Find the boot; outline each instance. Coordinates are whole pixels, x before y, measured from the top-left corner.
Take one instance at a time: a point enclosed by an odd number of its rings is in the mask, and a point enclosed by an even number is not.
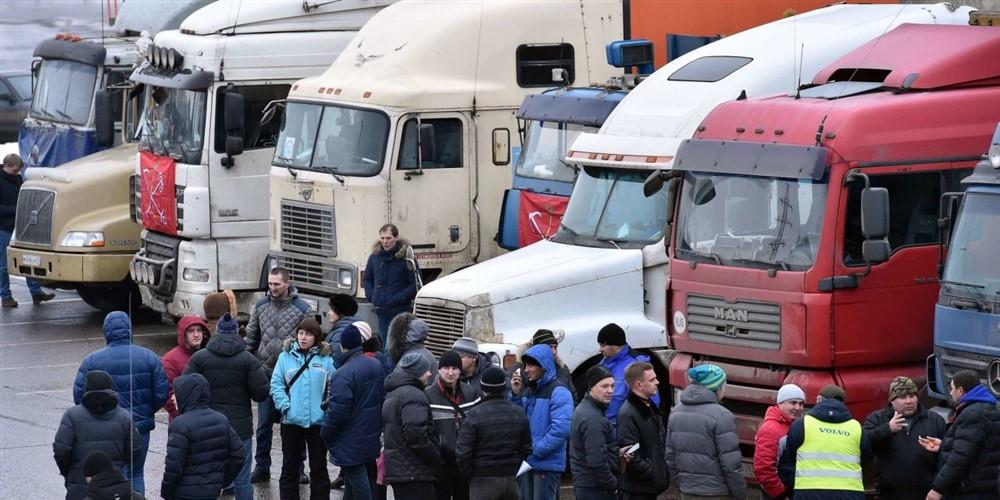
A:
[[[4,308],[14,308],[18,306],[18,302],[11,296],[12,297],[3,297],[2,300],[2,304],[0,304]]]
[[[41,303],[47,301],[51,300],[55,298],[55,294],[43,292],[39,294],[32,295],[32,302],[36,305]]]

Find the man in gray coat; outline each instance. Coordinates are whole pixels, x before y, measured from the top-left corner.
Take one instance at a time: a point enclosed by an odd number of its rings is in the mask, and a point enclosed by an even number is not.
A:
[[[719,366],[705,364],[688,369],[688,375],[692,382],[680,394],[680,402],[672,411],[668,419],[666,445],[666,462],[672,478],[679,488],[685,499],[731,499],[742,500],[746,498],[746,484],[742,475],[741,453],[733,414],[720,404],[725,392],[726,374]]]

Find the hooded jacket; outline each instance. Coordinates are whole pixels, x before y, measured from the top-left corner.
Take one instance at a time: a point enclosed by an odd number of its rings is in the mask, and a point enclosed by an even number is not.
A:
[[[984,385],[980,384],[963,396],[955,410],[952,423],[943,437],[938,456],[939,469],[933,483],[933,489],[948,499],[994,499],[998,491],[998,467],[1000,463],[1000,414],[996,408],[997,400]]]
[[[528,349],[524,355],[537,361],[545,372],[538,382],[527,382],[519,395],[511,399],[523,408],[529,420],[532,436],[533,452],[526,461],[537,471],[564,473],[566,466],[566,452],[573,410],[572,394],[557,380],[557,371],[551,348],[546,345],[537,345]]]
[[[251,404],[251,400],[259,402],[267,398],[269,391],[269,381],[257,359],[246,350],[246,344],[237,333],[219,333],[212,337],[207,346],[193,354],[184,373],[186,374],[197,373],[205,377],[210,386],[210,404],[212,408],[226,416],[241,439],[251,438],[254,430]]]
[[[429,328],[426,323],[410,313],[404,313],[396,316],[390,323],[388,341],[388,351],[394,367],[405,354],[412,352],[418,352],[425,356],[433,367],[437,367],[437,359],[426,347],[424,343],[429,334]]]
[[[435,378],[425,390],[430,406],[433,420],[438,432],[440,441],[442,462],[452,468],[456,465],[455,448],[459,430],[470,410],[480,403],[478,393],[469,386],[459,381],[454,394],[447,394],[439,378]]]
[[[290,286],[287,295],[282,298],[276,298],[268,292],[266,296],[254,305],[246,331],[245,341],[247,350],[254,353],[264,368],[266,377],[270,378],[278,358],[282,351],[284,340],[295,337],[299,323],[305,318],[312,317],[316,314],[315,309],[298,296],[296,287]]]
[[[64,412],[53,442],[53,453],[60,474],[64,476],[67,490],[66,500],[82,499],[89,490],[83,474],[83,462],[86,456],[92,452],[100,450],[105,452],[111,457],[113,465],[118,468],[131,461],[133,453],[138,451],[140,441],[129,412],[119,407],[117,394],[111,390],[89,390],[82,396],[82,403],[68,409]]]
[[[412,250],[407,240],[399,239],[394,247],[387,251],[382,249],[380,241],[375,243],[372,253],[367,260],[364,272],[364,284],[365,296],[376,308],[378,314],[400,312],[408,310],[417,292],[415,276],[416,270],[410,270],[405,259]]]
[[[225,416],[209,407],[210,394],[209,383],[200,373],[181,376],[175,382],[175,391],[180,414],[169,426],[161,493],[164,499],[169,500],[176,498],[217,498],[223,488],[233,480],[242,467],[244,460],[244,449],[242,441]]]
[[[148,433],[155,427],[154,414],[165,404],[168,393],[168,382],[162,365],[158,356],[150,350],[133,344],[130,322],[126,313],[119,311],[108,313],[103,324],[103,330],[107,346],[86,356],[81,364],[75,379],[73,392],[75,404],[79,404],[83,398],[85,376],[91,370],[102,370],[108,372],[112,376],[114,390],[118,396],[120,406],[131,413],[136,427],[142,433]]]
[[[614,492],[618,491],[619,450],[613,429],[605,414],[607,406],[596,401],[588,394],[575,410],[571,421],[570,460],[574,487],[599,488],[607,492]]]
[[[906,427],[894,433],[889,429],[889,422],[893,417],[895,412],[891,404],[870,414],[864,422],[863,429],[870,437],[875,463],[876,478],[880,499],[889,500],[923,500],[931,488],[937,469],[937,454],[929,452],[918,443],[918,436],[944,438],[947,423],[939,415],[926,411],[922,406],[918,406],[916,413],[910,418]]]
[[[13,232],[15,225],[15,221],[16,209],[20,188],[23,183],[23,179],[20,174],[16,175],[11,175],[0,169],[0,230],[4,231]]]
[[[172,421],[179,413],[171,397],[173,393],[173,380],[183,373],[194,351],[188,347],[186,339],[186,330],[193,325],[201,325],[205,332],[200,348],[205,346],[210,339],[210,332],[207,323],[198,316],[189,315],[181,318],[177,325],[178,337],[178,344],[164,355],[161,360],[168,383],[168,397],[164,407]]]
[[[624,403],[629,392],[628,384],[625,381],[624,373],[627,366],[637,361],[649,362],[649,357],[634,351],[627,343],[616,355],[611,358],[601,358],[600,365],[611,371],[615,381],[612,399],[606,410],[606,415],[613,427],[617,425],[617,415],[620,407]],[[659,406],[660,402],[659,394],[655,394],[651,399],[655,405]]]
[[[139,493],[132,490],[129,482],[123,477],[121,472],[117,468],[112,468],[101,472],[93,476],[88,486],[88,493],[85,500],[145,500],[144,496]]]
[[[397,369],[385,379],[384,386],[387,396],[382,408],[385,474],[385,480],[387,484],[434,481],[434,475],[441,463],[439,437],[431,415],[430,406],[422,382],[414,375]]]
[[[686,495],[717,496],[730,496],[738,500],[746,499],[746,484],[742,474],[741,453],[733,414],[719,403],[716,393],[700,385],[691,383],[681,392],[679,404],[672,410],[668,420],[665,457],[670,474],[675,480],[681,492]]]
[[[793,421],[784,415],[778,405],[768,407],[763,422],[760,426],[754,440],[755,446],[753,461],[754,473],[761,486],[762,492],[767,498],[778,499],[786,497],[788,492],[778,475],[777,467],[778,463],[779,443],[780,439],[786,435]]]
[[[327,398],[327,383],[334,370],[331,354],[332,350],[330,344],[323,342],[304,353],[299,349],[297,339],[287,339],[270,381],[270,393],[275,407],[282,415],[282,424],[307,428],[320,425],[323,421],[324,411],[322,407]],[[307,358],[310,364],[292,385],[287,385],[303,365]]]
[[[455,448],[457,465],[467,480],[476,477],[514,477],[520,465],[532,453],[532,437],[528,421],[521,407],[506,399],[506,395],[493,395],[487,394],[481,403],[469,412],[459,432]]]
[[[620,489],[625,492],[643,496],[657,496],[669,487],[669,475],[664,458],[665,424],[661,411],[656,404],[647,405],[645,401],[633,392],[629,391],[626,401],[619,410],[617,431],[619,447],[624,448],[639,443],[640,447],[635,453],[631,461],[626,464],[620,482]]]
[[[381,446],[382,416],[381,409],[384,397],[384,387],[385,373],[381,364],[377,359],[363,355],[361,346],[335,355],[336,370],[330,381],[328,405],[320,434],[331,453],[333,463],[341,467],[361,465],[373,461],[378,457]]]

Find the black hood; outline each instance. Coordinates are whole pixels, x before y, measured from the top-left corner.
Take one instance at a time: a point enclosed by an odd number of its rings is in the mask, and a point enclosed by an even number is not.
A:
[[[132,498],[132,491],[130,483],[124,479],[121,472],[116,468],[112,467],[111,469],[100,472],[92,477],[89,486],[89,497],[95,500],[112,499],[128,500]]]
[[[212,336],[206,348],[211,352],[222,357],[231,357],[245,351],[247,346],[245,341],[237,334],[233,333],[218,333]]]
[[[852,419],[852,416],[844,403],[836,399],[824,399],[810,410],[808,414],[822,421],[833,423],[840,423]]]
[[[387,394],[391,391],[403,386],[411,385],[423,391],[425,387],[418,377],[398,369],[392,372],[384,381],[384,389]]]
[[[210,386],[207,380],[200,374],[194,373],[179,377],[174,380],[174,391],[178,408],[182,414],[194,409],[207,408],[210,402]]]
[[[81,403],[89,412],[95,416],[107,418],[118,406],[118,398],[116,393],[110,389],[104,389],[102,390],[92,390],[84,393]]]

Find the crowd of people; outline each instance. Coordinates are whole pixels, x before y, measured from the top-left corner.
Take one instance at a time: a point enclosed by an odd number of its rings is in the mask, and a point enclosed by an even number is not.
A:
[[[67,499],[144,498],[145,460],[158,409],[168,412],[167,449],[160,493],[167,500],[216,498],[228,490],[239,500],[253,499],[253,483],[270,481],[272,432],[279,425],[282,459],[278,481],[281,499],[299,499],[301,484],[307,484],[310,499],[328,499],[332,488],[343,488],[346,500],[385,499],[389,487],[396,499],[550,500],[558,498],[561,479],[569,469],[577,500],[653,500],[674,484],[685,500],[743,499],[748,496],[735,417],[723,404],[728,378],[722,367],[702,362],[687,370],[689,381],[667,416],[659,401],[660,383],[650,359],[629,347],[624,329],[613,322],[600,329],[595,342],[602,356],[576,385],[558,353],[560,333],[538,329],[514,368],[495,367],[472,338],[462,337],[438,357],[427,348],[428,325],[398,304],[415,294],[398,230],[387,225],[366,274],[373,279],[365,293],[381,293],[379,330],[358,318],[358,303],[348,294],[330,298],[330,330],[324,334],[313,307],[297,296],[287,270],[277,267],[268,274],[268,294],[255,304],[242,333],[232,293],[211,294],[204,304],[206,318],[186,316],[177,323],[177,346],[161,357],[132,343],[129,319],[123,311],[108,314],[103,324],[107,346],[83,359],[73,388],[76,405],[65,412],[53,445],[56,463],[65,479]],[[918,385],[904,376],[891,381],[888,405],[860,422],[851,417],[843,387],[823,386],[812,409],[805,411],[806,393],[793,383],[780,388],[756,435],[753,467],[763,499],[864,499],[863,466],[873,460],[880,499],[1000,498],[1000,412],[995,399],[972,371],[961,371],[949,381],[956,408],[949,422],[918,404]],[[328,462],[338,467],[340,477],[330,480]]]

